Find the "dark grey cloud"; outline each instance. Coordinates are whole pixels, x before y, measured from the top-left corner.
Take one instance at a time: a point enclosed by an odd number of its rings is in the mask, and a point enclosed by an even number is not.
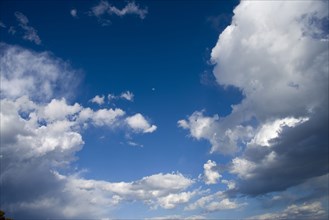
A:
[[[272,141],[272,145],[270,148],[262,146],[255,148],[246,150],[244,154],[244,158],[250,161],[260,165],[251,173],[255,174],[250,178],[240,181],[238,185],[240,194],[241,193],[254,196],[266,193],[285,190],[290,187],[301,183],[310,178],[323,175],[328,173],[329,166],[328,163],[328,116],[327,112],[323,112],[322,114],[316,115],[306,122],[294,128],[285,128],[282,132],[279,137]],[[272,152],[275,152],[276,157],[274,162],[266,164],[262,164],[260,161]]]

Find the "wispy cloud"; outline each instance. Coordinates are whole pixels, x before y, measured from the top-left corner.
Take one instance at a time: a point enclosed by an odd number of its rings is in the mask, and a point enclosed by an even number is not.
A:
[[[6,28],[6,26],[1,20],[0,22],[0,27],[2,28]]]
[[[134,100],[134,95],[133,93],[129,91],[124,91],[126,92],[123,92],[119,95],[110,94],[109,93],[107,97],[109,102],[111,102],[115,100],[122,99],[133,102]]]
[[[33,42],[38,45],[40,45],[41,44],[41,40],[37,33],[37,31],[36,29],[29,25],[29,21],[28,19],[25,15],[20,12],[15,12],[15,14],[16,18],[19,23],[19,25],[23,30],[24,32],[23,39]]]
[[[120,95],[120,97],[129,101],[133,101],[134,99],[134,94],[132,92],[128,91],[124,92]]]
[[[112,5],[108,2],[103,0],[99,2],[99,4],[91,8],[89,15],[97,17],[102,25],[108,25],[112,22],[109,18],[109,16],[115,15],[121,17],[128,15],[137,15],[140,19],[144,19],[148,13],[148,9],[146,8],[142,8],[134,2],[129,2],[121,9],[118,8]]]
[[[328,217],[326,212],[324,208],[321,204],[320,202],[313,202],[311,203],[305,203],[300,205],[296,205],[294,204],[290,205],[286,208],[283,211],[279,212],[268,213],[256,216],[253,216],[247,219],[253,220],[257,220],[276,219],[325,219]]]

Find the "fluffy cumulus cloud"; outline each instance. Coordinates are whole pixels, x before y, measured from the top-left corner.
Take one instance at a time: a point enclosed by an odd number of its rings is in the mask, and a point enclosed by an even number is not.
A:
[[[40,37],[39,37],[36,29],[29,25],[29,21],[28,19],[23,13],[19,12],[15,12],[15,16],[19,24],[19,26],[23,31],[23,39],[33,42],[38,45],[42,44],[41,43],[41,41]]]
[[[98,18],[102,25],[107,25],[111,23],[109,17],[115,15],[121,17],[128,15],[137,15],[140,19],[144,19],[145,18],[147,13],[148,13],[148,9],[146,8],[142,8],[134,2],[127,2],[127,4],[121,9],[117,8],[117,7],[112,5],[107,1],[101,0],[96,6],[92,7],[89,13],[92,16],[94,16]]]
[[[47,53],[37,53],[15,46],[1,44],[1,110],[0,114],[1,130],[1,176],[1,206],[14,217],[35,217],[36,212],[40,218],[55,217],[61,218],[92,217],[99,217],[108,215],[111,208],[123,201],[140,201],[152,207],[172,208],[189,200],[195,193],[183,191],[195,182],[179,173],[157,174],[142,178],[132,182],[119,182],[115,183],[97,180],[84,179],[77,171],[72,171],[71,163],[76,160],[76,153],[82,149],[84,144],[82,131],[90,126],[113,128],[130,129],[137,133],[147,133],[155,130],[144,117],[140,114],[129,116],[124,110],[117,108],[106,108],[95,110],[85,107],[78,103],[70,104],[66,97],[56,97],[55,95],[65,90],[67,95],[70,89],[65,83],[76,75],[74,71],[69,68],[66,63],[51,56]],[[127,126],[128,120],[131,126]]]
[[[205,163],[203,167],[204,167],[204,182],[209,185],[210,184],[216,184],[221,176],[218,171],[217,165],[215,161],[208,160],[207,163]]]
[[[231,24],[220,35],[217,43],[211,53],[211,61],[214,65],[213,73],[218,83],[225,88],[231,86],[240,90],[244,97],[241,103],[232,106],[232,113],[225,117],[213,116],[206,116],[204,111],[197,111],[187,118],[179,121],[179,126],[190,131],[190,136],[199,139],[204,139],[209,141],[211,145],[211,152],[218,152],[223,154],[240,152],[226,166],[229,173],[236,175],[237,181],[230,191],[247,195],[257,195],[277,191],[282,191],[302,183],[311,178],[328,174],[328,67],[328,44],[329,38],[327,26],[329,20],[328,15],[328,1],[267,1],[242,1],[235,9]],[[285,213],[299,208],[291,206],[281,214],[275,214],[278,218]],[[328,179],[322,179],[327,183]]]
[[[144,116],[139,113],[138,113],[134,115],[126,118],[126,122],[129,127],[133,129],[134,132],[150,133],[154,132],[157,128],[157,126],[156,125],[152,125],[146,120]]]
[[[211,145],[211,153],[215,152],[219,152],[223,154],[229,155],[234,153],[238,151],[239,147],[238,142],[242,142],[246,139],[252,137],[253,129],[251,126],[245,126],[238,125],[231,128],[225,128],[220,125],[224,121],[217,115],[212,116],[214,117],[205,116],[203,111],[196,111],[186,120],[178,120],[178,126],[185,129],[188,129],[192,137],[198,140],[204,139],[209,141]]]

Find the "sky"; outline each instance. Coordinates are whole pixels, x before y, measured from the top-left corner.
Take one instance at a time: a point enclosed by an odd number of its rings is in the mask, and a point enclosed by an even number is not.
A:
[[[1,0],[0,5],[0,114],[1,118],[0,179],[0,209],[5,211],[6,216],[16,219],[237,219],[327,219],[329,172],[328,147],[329,1],[211,1],[109,1],[33,1]]]

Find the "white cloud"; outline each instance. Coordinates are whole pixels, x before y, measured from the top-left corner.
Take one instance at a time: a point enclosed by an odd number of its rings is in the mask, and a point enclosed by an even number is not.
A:
[[[130,182],[115,182],[117,183],[102,181],[88,180],[75,176],[60,176],[67,180],[65,191],[70,192],[76,192],[77,195],[86,193],[90,196],[89,200],[94,197],[95,201],[104,201],[105,203],[99,203],[94,205],[105,205],[108,203],[112,202],[115,197],[114,204],[117,204],[123,201],[131,201],[138,200],[143,202],[146,204],[157,207],[159,206],[168,209],[173,208],[182,203],[186,203],[196,192],[180,192],[191,185],[194,181],[185,177],[179,173],[164,174],[160,173],[154,175],[148,176],[136,181]]]
[[[123,92],[120,96],[120,97],[129,101],[133,101],[134,97],[134,94],[129,91],[125,91],[127,92]]]
[[[133,129],[133,131],[139,133],[139,132],[146,133],[150,133],[154,132],[157,128],[158,127],[154,125],[150,125],[150,123],[139,113],[136,114],[132,116],[126,118],[126,122],[129,127]]]
[[[227,189],[230,190],[231,190],[236,188],[236,184],[235,181],[223,179],[222,181],[221,179],[221,183],[226,184],[227,185]]]
[[[262,123],[270,118],[284,118],[293,116],[297,118],[307,116],[312,109],[319,107],[326,101],[323,94],[328,88],[328,76],[327,69],[323,68],[327,62],[328,56],[328,51],[325,47],[326,43],[305,33],[305,30],[311,31],[313,30],[305,27],[312,20],[327,19],[327,3],[321,1],[314,4],[310,2],[251,2],[243,1],[235,8],[232,23],[222,32],[216,45],[213,49],[211,55],[211,60],[215,64],[214,73],[218,83],[225,86],[234,86],[240,89],[246,97],[241,104],[234,106],[232,114],[226,119],[236,123],[240,123],[254,117]],[[318,31],[326,32],[321,30],[314,21],[312,27]],[[277,12],[281,13],[281,19],[277,19]],[[232,59],[238,58],[232,64]]]
[[[239,144],[243,146],[251,140],[255,142],[267,145],[274,139],[280,137],[282,127],[299,127],[300,123],[290,126],[281,120],[301,120],[305,122],[307,118],[311,120],[310,116],[326,110],[328,103],[328,52],[324,38],[328,37],[327,30],[320,25],[328,19],[328,2],[319,1],[315,3],[309,2],[275,2],[243,1],[235,8],[232,23],[220,35],[216,46],[212,49],[211,60],[215,67],[213,71],[218,83],[223,86],[232,86],[238,88],[245,97],[240,103],[232,106],[232,112],[228,116],[222,117],[217,116],[209,117],[204,116],[202,112],[195,112],[186,120],[182,120],[178,122],[181,127],[189,130],[193,138],[207,140],[212,144],[211,152],[232,153],[239,151]],[[264,128],[271,122],[277,123],[277,130],[270,132]],[[276,19],[279,11],[281,15],[280,19]]]
[[[104,95],[102,96],[97,95],[89,101],[92,101],[90,102],[97,103],[99,105],[105,104],[104,103],[105,96]]]
[[[78,13],[77,9],[71,9],[70,13],[72,17],[76,18],[79,16],[77,15]]]
[[[100,109],[93,113],[92,120],[95,125],[100,126],[106,125],[109,126],[115,126],[115,122],[122,116],[126,114],[125,113],[123,110],[119,109]]]
[[[162,197],[158,199],[158,204],[162,207],[166,209],[170,209],[174,208],[179,204],[187,203],[196,193],[195,191],[193,192],[184,192],[176,194],[170,194],[166,196]]]
[[[107,26],[111,24],[111,19],[110,19],[113,15],[121,17],[129,15],[135,15],[139,16],[140,19],[144,19],[148,13],[148,9],[146,7],[142,8],[134,2],[127,2],[127,4],[121,9],[118,8],[112,5],[107,1],[103,0],[101,0],[98,5],[92,7],[88,14],[91,16],[95,16],[98,20],[102,26]]]
[[[141,18],[139,19],[144,19],[146,15],[148,12],[147,8],[141,8],[134,2],[128,2],[123,9],[119,9],[106,1],[102,0],[98,5],[94,6],[91,10],[91,12],[94,16],[99,17],[105,14],[112,15],[116,15],[121,17],[130,14],[134,14],[139,16]]]
[[[37,33],[37,30],[31,26],[29,26],[29,22],[28,18],[25,15],[20,12],[15,12],[15,17],[16,15],[17,20],[19,23],[19,25],[24,31],[23,39],[33,42],[38,45],[42,44],[41,43],[41,40]]]
[[[328,214],[322,206],[320,202],[313,202],[311,203],[304,203],[300,205],[297,205],[293,204],[288,206],[287,208],[280,212],[268,213],[248,218],[249,219],[264,219],[262,220],[269,219],[326,219],[328,218]]]
[[[48,101],[57,95],[59,96],[70,97],[76,86],[79,81],[79,77],[76,71],[70,68],[67,63],[57,58],[55,58],[46,52],[38,53],[15,46],[10,46],[2,43],[0,44],[1,52],[0,68],[1,76],[1,85],[0,89],[1,93],[1,97],[16,98],[21,97],[25,95],[34,100],[39,100]]]
[[[233,201],[232,201],[228,198],[226,196],[222,191],[218,191],[218,192],[211,195],[205,196],[202,197],[193,203],[188,205],[185,209],[190,211],[192,210],[201,209],[205,211],[206,212],[214,212],[222,210],[236,209],[241,207],[247,204],[243,203],[237,203]]]
[[[143,147],[143,145],[132,141],[128,141],[127,144],[134,147]]]
[[[310,119],[306,118],[298,118],[286,117],[288,118],[278,119],[272,122],[266,123],[263,124],[256,133],[254,137],[248,144],[248,146],[265,146],[269,147],[271,144],[270,145],[270,140],[271,140],[278,137],[284,127],[294,127]]]
[[[208,160],[207,163],[205,163],[203,167],[204,169],[204,181],[207,185],[212,184],[216,184],[221,176],[218,171],[217,165],[215,161]]]
[[[223,154],[232,154],[236,152],[239,148],[237,144],[238,141],[244,141],[248,140],[252,137],[253,129],[251,126],[243,126],[239,125],[233,128],[227,128],[228,126],[224,124],[223,127],[221,124],[222,122],[217,114],[211,117],[204,116],[203,111],[200,112],[196,111],[186,120],[178,120],[178,126],[185,129],[188,129],[192,137],[196,138],[198,140],[205,139],[209,141],[212,145],[211,152],[215,152],[217,151]]]
[[[65,98],[60,99],[62,100],[58,100],[54,99],[43,108],[43,114],[44,118],[48,121],[62,120],[69,116],[74,116],[72,115],[76,114],[82,110],[82,107],[77,103],[76,103],[73,105],[68,105],[66,102]]]
[[[240,178],[247,179],[253,176],[253,172],[257,166],[254,162],[241,158],[237,157],[232,160],[232,165],[230,169],[230,172],[238,175]]]
[[[226,198],[222,200],[218,202],[219,201],[214,201],[208,204],[206,208],[208,212],[209,211],[212,212],[217,211],[231,209],[235,209],[239,207],[236,203],[231,201],[227,198]]]
[[[107,97],[109,102],[119,99],[122,99],[133,102],[134,98],[134,94],[133,93],[129,91],[124,91],[126,92],[123,92],[119,95],[110,94],[109,93]]]

